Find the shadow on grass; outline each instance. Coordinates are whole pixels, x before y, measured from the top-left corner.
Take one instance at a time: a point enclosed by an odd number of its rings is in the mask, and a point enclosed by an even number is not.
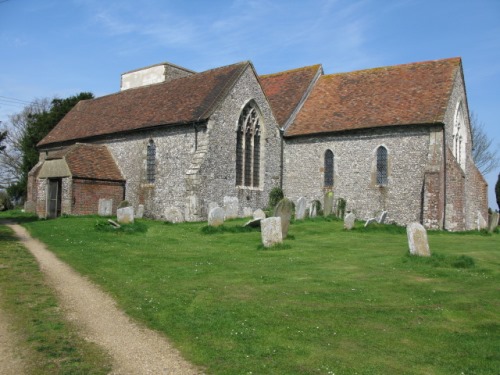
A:
[[[428,265],[434,267],[467,269],[475,267],[475,262],[473,258],[469,256],[465,255],[461,255],[453,256],[434,253],[429,257],[424,257],[412,255],[408,252],[403,259],[403,263],[419,264]]]
[[[221,233],[244,233],[251,232],[260,231],[260,227],[256,227],[254,228],[250,227],[238,226],[231,226],[221,225],[216,227],[207,225],[206,225],[201,228],[201,232],[204,234],[209,235]]]

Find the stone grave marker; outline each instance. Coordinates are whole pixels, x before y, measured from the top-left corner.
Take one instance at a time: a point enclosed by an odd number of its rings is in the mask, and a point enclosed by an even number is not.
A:
[[[101,216],[111,216],[112,214],[113,200],[111,199],[100,198],[98,202],[98,215]]]
[[[408,224],[407,229],[407,234],[409,246],[410,254],[420,256],[431,256],[431,255],[428,243],[427,234],[426,229],[419,223],[416,222]]]
[[[380,224],[384,224],[387,217],[387,211],[383,211],[380,215],[377,221]]]
[[[253,228],[258,227],[260,226],[260,222],[264,219],[262,218],[255,218],[246,222],[243,226],[246,227],[251,227]]]
[[[170,207],[166,209],[165,208],[164,215],[165,220],[174,223],[180,223],[184,221],[184,217],[181,211],[176,207]]]
[[[480,230],[488,227],[488,224],[482,215],[481,212],[478,211],[477,222],[477,228],[479,232]]]
[[[374,218],[369,218],[371,219],[368,219],[365,223],[364,227],[366,228],[368,226],[373,223],[375,223],[378,221]]]
[[[219,207],[219,205],[215,202],[210,202],[208,205],[208,212],[209,212],[214,208]]]
[[[283,239],[287,237],[288,231],[289,226],[292,215],[293,207],[293,203],[287,198],[283,198],[276,206],[274,210],[274,217],[281,217],[282,237]]]
[[[348,213],[344,218],[344,229],[349,230],[350,230],[354,227],[355,223],[355,214],[351,212],[352,213]]]
[[[136,214],[136,218],[141,219],[143,218],[144,214],[144,205],[140,204],[141,205],[138,205],[137,213]]]
[[[261,227],[261,234],[262,242],[265,247],[269,247],[275,244],[283,242],[281,218],[279,217],[270,217],[260,221]]]
[[[222,225],[224,222],[225,213],[223,209],[219,207],[215,207],[209,212],[208,219],[208,225],[210,226],[214,226],[214,227]]]
[[[317,215],[317,208],[316,201],[312,201],[309,205],[309,217],[312,218],[316,217]]]
[[[253,212],[253,219],[265,219],[266,217],[266,215],[264,211],[260,209],[258,209]]]
[[[134,211],[133,207],[128,206],[130,207],[126,207],[117,209],[117,219],[118,223],[123,224],[129,224],[134,223]]]
[[[498,225],[499,218],[499,214],[498,212],[494,212],[490,215],[489,220],[488,232],[492,233]]]
[[[238,216],[239,202],[237,197],[235,197],[225,196],[223,200],[224,202],[225,219],[230,219],[239,217]]]
[[[334,195],[333,192],[329,191],[330,192],[325,192],[324,197],[324,203],[323,212],[324,216],[328,216],[332,214],[333,212]]]
[[[304,197],[300,197],[297,201],[295,209],[295,218],[298,220],[302,220],[304,219],[306,215],[307,203],[306,199]]]

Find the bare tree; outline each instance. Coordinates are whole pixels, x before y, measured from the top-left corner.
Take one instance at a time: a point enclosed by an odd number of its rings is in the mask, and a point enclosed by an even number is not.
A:
[[[0,125],[0,132],[5,132],[6,136],[3,144],[4,148],[0,150],[0,188],[6,188],[19,180],[22,170],[22,163],[21,140],[26,130],[30,117],[34,114],[39,114],[50,109],[51,99],[45,98],[43,99],[37,99],[28,105],[20,112],[9,116],[9,122]]]
[[[474,112],[471,112],[470,120],[472,139],[472,157],[477,167],[484,176],[495,169],[500,165],[500,161],[498,153],[498,148],[492,147],[492,139],[488,137],[484,129],[484,123],[480,122]]]

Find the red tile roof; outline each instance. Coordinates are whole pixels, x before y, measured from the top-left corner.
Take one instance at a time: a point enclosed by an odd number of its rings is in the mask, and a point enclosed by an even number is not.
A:
[[[461,70],[461,58],[456,58],[446,59],[372,69],[339,74],[326,75],[320,78],[292,124],[285,130],[285,136],[296,136],[384,126],[414,124],[433,124],[443,122],[455,76]]]
[[[60,151],[58,151],[50,154],[47,160],[64,158],[69,168],[73,178],[80,178],[117,181],[125,181],[111,154],[106,146],[102,145],[96,145],[77,143]]]
[[[320,64],[296,69],[273,74],[260,76],[261,85],[270,103],[271,107],[280,127],[284,126],[286,122],[290,117],[297,106],[303,98],[306,92],[316,75],[322,69]]]
[[[80,101],[38,145],[40,146],[104,135],[141,129],[162,125],[182,124],[206,120],[219,102],[251,63],[244,62],[203,72],[163,83],[128,90],[91,100]]]

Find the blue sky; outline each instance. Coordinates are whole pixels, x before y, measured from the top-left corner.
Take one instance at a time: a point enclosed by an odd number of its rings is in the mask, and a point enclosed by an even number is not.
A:
[[[499,117],[497,112],[500,102],[500,0],[313,0],[309,1],[281,0],[275,1],[253,0],[214,1],[141,0],[0,0],[0,121],[8,121],[8,115],[20,111],[25,103],[37,98],[70,96],[82,91],[89,91],[99,96],[119,91],[120,73],[165,61],[199,71],[250,59],[260,75],[320,63],[327,74],[382,66],[460,56],[463,61],[469,107],[485,125],[485,129],[498,150],[500,146]],[[493,190],[499,170],[488,175],[490,207],[496,208]]]

